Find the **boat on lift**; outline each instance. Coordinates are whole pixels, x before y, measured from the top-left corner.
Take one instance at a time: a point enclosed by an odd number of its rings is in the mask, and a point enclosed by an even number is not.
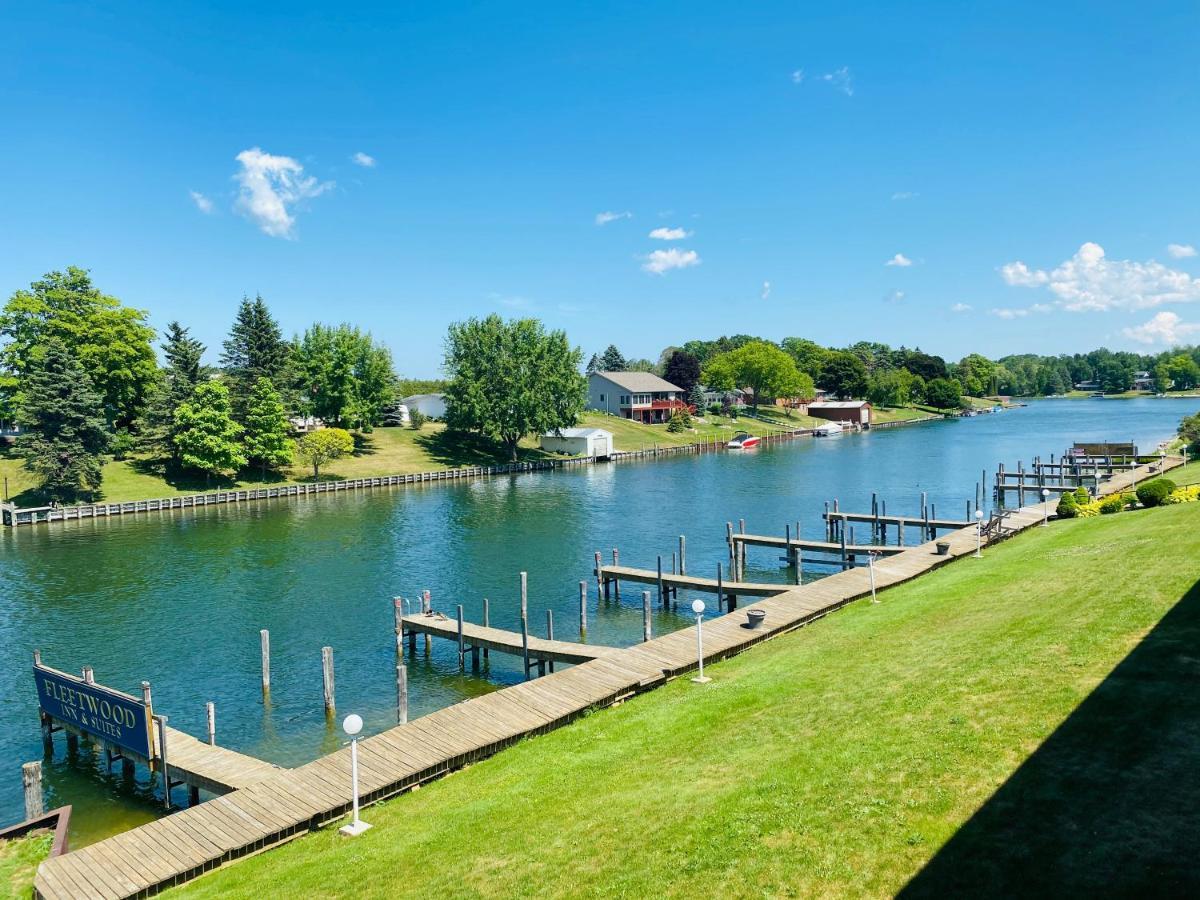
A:
[[[759,445],[761,440],[760,436],[752,435],[743,430],[736,432],[732,438],[727,443],[727,449],[732,450],[750,449]]]
[[[814,436],[831,436],[841,434],[844,430],[841,424],[834,422],[829,422],[814,429]]]

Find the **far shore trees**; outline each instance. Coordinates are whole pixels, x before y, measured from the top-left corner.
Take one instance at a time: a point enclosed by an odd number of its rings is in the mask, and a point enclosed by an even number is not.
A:
[[[868,377],[866,367],[857,355],[845,351],[833,352],[824,362],[818,385],[832,395],[845,399],[862,398],[868,387]]]
[[[602,354],[599,361],[601,371],[619,372],[628,370],[628,362],[618,348],[614,345],[610,344]]]
[[[667,360],[664,367],[663,376],[665,380],[683,389],[685,394],[690,394],[695,386],[700,383],[701,367],[699,361],[691,354],[681,350],[675,350]]]
[[[940,409],[958,409],[962,402],[962,392],[959,383],[953,379],[937,378],[928,382],[925,389],[926,402],[930,405]]]
[[[446,390],[447,424],[451,429],[475,431],[500,443],[514,462],[517,458],[518,444],[523,436],[574,426],[586,400],[586,379],[579,373],[582,351],[571,347],[563,330],[547,332],[538,320],[526,318],[506,322],[494,314],[482,319],[471,319],[450,326],[446,342],[444,367],[451,380]]]
[[[312,466],[314,479],[319,477],[322,465],[353,453],[355,444],[352,435],[344,429],[333,427],[328,427],[306,434],[297,441],[296,452],[300,460]]]
[[[26,466],[41,479],[41,487],[48,499],[59,502],[75,499],[80,492],[98,490],[101,483],[101,455],[109,444],[104,419],[99,414],[101,400],[84,368],[58,339],[51,339],[42,349],[27,372],[18,421],[29,429],[18,441]]]
[[[755,410],[764,398],[801,398],[810,399],[816,394],[812,378],[799,370],[792,356],[773,344],[763,341],[753,341],[731,351],[719,354],[710,359],[703,371],[703,380],[710,389],[727,391],[737,388],[750,388],[753,394],[752,401]]]
[[[245,455],[249,463],[259,467],[264,476],[268,470],[288,465],[292,459],[293,443],[290,436],[290,424],[280,396],[271,381],[265,377],[259,377],[247,401],[244,445]]]
[[[189,329],[173,321],[168,324],[161,347],[166,363],[161,370],[144,416],[139,425],[142,432],[141,445],[149,451],[177,458],[174,437],[176,432],[175,410],[190,398],[202,376],[201,360],[205,349],[203,343],[189,336]]]
[[[186,467],[204,472],[207,480],[214,474],[236,471],[246,465],[247,461],[240,440],[243,428],[232,419],[229,390],[221,382],[206,382],[197,386],[190,399],[179,406],[175,413],[176,433],[174,439],[180,462]]]
[[[297,388],[304,411],[330,424],[369,431],[382,420],[384,407],[394,398],[396,381],[390,351],[374,340],[371,334],[348,324],[333,326],[316,323],[295,340],[293,363]]]
[[[259,378],[267,377],[281,393],[286,390],[290,348],[262,296],[256,296],[254,302],[243,296],[228,339],[224,343],[220,361],[226,377],[235,419],[244,423],[247,401]]]

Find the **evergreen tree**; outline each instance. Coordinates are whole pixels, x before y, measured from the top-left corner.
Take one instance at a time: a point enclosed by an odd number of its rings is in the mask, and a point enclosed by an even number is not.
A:
[[[628,366],[627,361],[616,346],[610,344],[603,353],[600,358],[601,371],[619,372],[627,370]]]
[[[698,379],[692,386],[691,390],[688,395],[687,401],[694,409],[697,414],[703,414],[704,408],[704,392]]]
[[[239,469],[247,463],[239,441],[243,428],[232,420],[229,391],[222,383],[206,382],[197,386],[190,399],[179,406],[175,412],[176,434],[174,440],[181,461],[185,466],[202,471],[210,478],[212,474]]]
[[[601,362],[598,354],[593,353],[586,367],[586,374],[591,375],[601,370]]]
[[[248,399],[259,377],[269,378],[279,392],[286,390],[290,348],[261,295],[253,301],[243,297],[228,339],[223,344],[224,351],[220,361],[229,381],[232,406],[236,421],[244,422]]]
[[[290,437],[290,424],[280,396],[269,379],[264,377],[258,379],[250,396],[247,404],[244,449],[248,462],[260,466],[264,476],[268,468],[275,468],[290,464],[292,457],[292,443]]]
[[[189,336],[189,330],[175,320],[167,325],[164,343],[160,345],[166,362],[142,423],[142,445],[151,451],[174,455],[175,409],[189,399],[202,377],[201,357],[206,349],[201,342]]]
[[[37,364],[30,369],[25,380],[18,421],[30,430],[18,439],[27,467],[41,478],[43,490],[52,501],[73,500],[82,490],[95,491],[101,484],[101,455],[109,442],[102,413],[103,403],[85,370],[60,341],[52,340],[43,347]]]

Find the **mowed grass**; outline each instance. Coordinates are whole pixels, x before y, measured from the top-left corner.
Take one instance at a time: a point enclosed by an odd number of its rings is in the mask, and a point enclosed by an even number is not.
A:
[[[1181,505],[1051,524],[893,590],[708,669],[713,683],[702,687],[683,679],[518,746],[410,794],[363,811],[373,830],[348,840],[331,827],[197,880],[178,892],[191,897],[674,896],[889,896],[906,888],[911,896],[1193,894],[1200,883],[1189,845],[1200,829],[1200,707],[1195,656],[1200,634],[1200,507]]]
[[[48,856],[53,840],[53,835],[47,831],[42,831],[9,841],[0,841],[0,898],[31,898],[34,877],[38,865]]]
[[[1192,485],[1200,482],[1200,461],[1195,461],[1171,470],[1166,473],[1165,477],[1172,481],[1178,486]]]

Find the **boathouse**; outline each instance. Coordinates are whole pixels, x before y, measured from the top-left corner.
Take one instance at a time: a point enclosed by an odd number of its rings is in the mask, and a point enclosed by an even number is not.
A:
[[[604,429],[579,427],[577,428],[565,428],[556,432],[552,431],[541,435],[540,445],[543,450],[577,456],[604,458],[610,456],[614,448],[612,433]]]
[[[810,403],[807,407],[807,414],[811,416],[845,424],[855,425],[864,428],[869,428],[872,421],[872,407],[869,401],[860,400],[850,401],[826,401]]]
[[[683,389],[649,372],[618,372],[604,371],[590,374],[588,378],[588,408],[603,411],[647,424],[658,424],[667,422],[675,411],[688,408]]]

